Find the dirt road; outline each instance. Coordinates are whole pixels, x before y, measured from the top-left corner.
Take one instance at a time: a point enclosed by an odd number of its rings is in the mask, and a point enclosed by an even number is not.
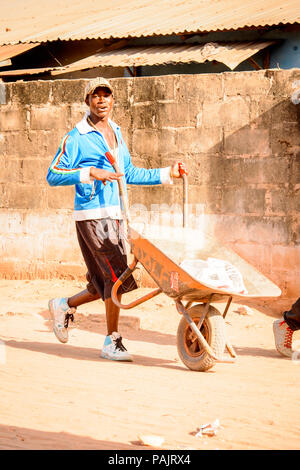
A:
[[[139,436],[148,434],[164,437],[163,449],[300,449],[300,363],[280,357],[274,348],[272,328],[273,318],[253,309],[252,315],[236,314],[237,304],[231,305],[226,321],[227,334],[239,356],[235,364],[218,364],[205,374],[189,371],[179,360],[176,347],[176,331],[180,318],[171,300],[163,294],[128,313],[123,314],[120,328],[126,346],[135,359],[133,363],[120,363],[104,360],[99,357],[105,334],[104,309],[101,303],[92,303],[80,308],[75,325],[70,330],[69,344],[59,344],[52,332],[47,309],[48,298],[73,294],[85,285],[67,281],[4,281],[0,282],[1,301],[0,308],[0,449],[150,449],[140,443]],[[218,418],[221,426],[215,437],[195,437],[201,425],[211,422]],[[128,299],[133,298],[137,293],[130,293]],[[294,338],[300,342],[298,331]]]

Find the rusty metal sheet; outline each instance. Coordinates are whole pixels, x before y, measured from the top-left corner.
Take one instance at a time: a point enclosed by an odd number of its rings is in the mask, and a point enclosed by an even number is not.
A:
[[[141,47],[129,47],[118,50],[107,52],[103,51],[64,67],[64,69],[56,69],[51,72],[52,75],[58,75],[63,73],[70,72],[98,67],[110,66],[114,67],[149,66],[176,63],[201,63],[214,60],[223,63],[233,70],[242,62],[253,55],[257,52],[275,43],[274,41],[267,41],[263,42],[219,43],[209,43],[202,45],[176,45]]]
[[[6,60],[0,62],[0,67],[6,67],[12,65],[12,63],[10,59],[6,59]]]
[[[49,68],[41,68],[21,69],[15,69],[17,70],[11,69],[13,70],[0,71],[0,77],[11,76],[31,75],[43,73],[51,71],[55,69],[56,68],[51,68],[47,67]]]
[[[39,43],[34,43],[36,44],[24,44],[8,45],[4,45],[0,46],[0,60],[1,62],[9,59],[20,54],[29,50],[39,45]]]
[[[121,38],[179,34],[207,31],[228,30],[249,27],[261,27],[269,25],[289,24],[300,23],[300,0],[263,0],[243,0],[184,0],[136,0],[115,0],[108,5],[104,0],[66,0],[62,2],[58,0],[13,0],[13,9],[11,2],[1,2],[0,33],[0,44],[9,44],[52,41],[57,40],[74,40],[92,38]]]

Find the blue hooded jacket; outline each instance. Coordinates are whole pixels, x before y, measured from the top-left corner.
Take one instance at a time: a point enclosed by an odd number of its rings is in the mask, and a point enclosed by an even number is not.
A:
[[[69,132],[64,136],[48,171],[47,180],[50,186],[67,185],[75,185],[74,220],[94,219],[107,217],[114,218],[122,218],[117,180],[112,182],[107,181],[105,186],[101,181],[90,179],[89,172],[91,166],[114,172],[113,168],[105,155],[110,150],[106,141],[102,134],[89,125],[86,118],[88,114]],[[118,163],[120,170],[124,174],[123,178],[125,189],[127,184],[146,185],[155,185],[163,183],[171,183],[169,172],[170,168],[154,169],[137,168],[132,164],[130,154],[124,140],[119,126],[109,119],[109,122],[117,138],[119,159]]]

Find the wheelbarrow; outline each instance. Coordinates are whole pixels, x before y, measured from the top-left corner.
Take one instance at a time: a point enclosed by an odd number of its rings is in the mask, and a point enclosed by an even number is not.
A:
[[[176,237],[172,237],[172,243],[168,236],[159,240],[151,241],[151,227],[144,228],[143,233],[137,230],[131,222],[122,184],[118,181],[123,210],[127,224],[127,239],[133,259],[125,271],[114,284],[112,291],[112,299],[115,304],[122,309],[131,309],[162,293],[173,299],[178,312],[182,317],[177,328],[177,349],[180,358],[187,368],[196,371],[207,371],[219,362],[235,362],[237,355],[225,334],[225,318],[232,301],[241,304],[253,306],[261,305],[281,295],[281,291],[277,286],[239,256],[233,251],[225,247],[216,239],[206,234],[199,241],[198,247],[192,231],[194,250],[193,254],[196,259],[205,260],[209,257],[221,258],[237,267],[243,275],[243,279],[246,290],[245,294],[224,288],[217,288],[205,282],[201,282],[186,271],[178,263],[185,258],[188,249],[189,257],[191,250],[191,239],[186,238],[188,217],[187,188],[187,176],[181,167],[180,171],[183,182],[183,225],[180,237],[180,230],[176,227]],[[118,289],[122,284],[137,268],[139,262],[156,283],[158,288],[128,304],[122,304],[117,297]],[[223,314],[211,303],[226,303]],[[117,167],[111,156],[111,162],[118,172]],[[224,355],[226,349],[228,354]]]

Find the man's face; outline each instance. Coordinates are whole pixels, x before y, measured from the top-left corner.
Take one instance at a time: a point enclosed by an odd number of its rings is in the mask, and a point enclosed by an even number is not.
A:
[[[95,115],[102,120],[108,117],[112,109],[114,101],[113,95],[109,89],[104,87],[97,87],[93,93],[88,95],[86,99],[86,104],[89,106],[91,113]]]

